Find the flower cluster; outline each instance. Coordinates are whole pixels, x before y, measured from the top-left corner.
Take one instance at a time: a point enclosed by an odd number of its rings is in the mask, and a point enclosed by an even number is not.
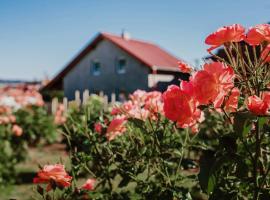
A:
[[[245,96],[249,96],[246,102],[248,110],[249,110],[256,115],[266,115],[270,107],[269,92],[263,91],[265,88],[269,91],[269,67],[266,63],[270,61],[270,50],[270,24],[260,24],[250,28],[246,33],[245,28],[238,24],[234,24],[230,26],[225,26],[213,33],[208,36],[205,41],[207,45],[213,45],[209,50],[213,50],[213,47],[218,47],[223,45],[232,65],[234,65],[234,70],[237,72],[238,76],[237,78],[242,81],[248,83],[244,86],[250,90],[248,94],[242,90],[242,94]],[[247,45],[251,46],[253,49],[253,54],[252,56],[255,61],[250,60],[249,52],[245,52],[248,58],[247,62],[242,55],[242,51],[239,44],[234,42],[239,42],[244,40],[245,42],[246,49],[250,48]],[[260,58],[258,61],[257,56],[257,50],[256,46],[260,46],[259,50]],[[240,91],[235,89],[234,94],[231,95],[235,95],[240,96]],[[233,47],[236,54],[236,58],[232,54],[231,56]],[[239,55],[241,57],[237,57]]]
[[[18,85],[16,86],[8,86],[0,88],[0,105],[8,107],[14,110],[17,110],[23,107],[32,106],[32,105],[39,106],[43,106],[44,102],[41,95],[38,91],[38,86],[32,85]]]
[[[38,87],[33,85],[20,85],[16,86],[7,86],[0,88],[0,125],[11,124],[12,124],[12,128],[11,130],[13,134],[17,136],[21,136],[23,134],[23,130],[20,126],[16,124],[16,118],[13,114],[13,111],[15,111],[21,108],[33,105],[40,106],[44,105],[44,103],[41,95],[38,91]]]
[[[192,127],[196,126],[197,122],[201,122],[203,119],[203,114],[199,108],[197,107],[201,105],[206,105],[213,104],[215,108],[220,108],[225,101],[226,105],[226,109],[235,108],[237,103],[237,91],[233,91],[229,100],[225,100],[225,97],[232,91],[234,86],[233,81],[235,76],[232,68],[222,63],[218,62],[213,62],[208,64],[205,64],[203,70],[194,73],[190,78],[189,82],[182,81],[180,87],[174,86],[169,87],[167,91],[163,95],[165,116],[173,121],[176,121],[178,125],[182,128]]]
[[[133,118],[143,120],[149,119],[152,120],[157,120],[159,114],[163,114],[163,109],[162,94],[156,91],[148,92],[141,90],[137,90],[129,96],[130,100],[127,101],[122,104],[117,106],[112,109],[111,114],[115,117],[110,123],[108,127],[106,132],[106,136],[109,141],[114,139],[117,136],[122,134],[126,131],[125,124],[127,120]],[[102,125],[99,123],[95,123],[95,132],[101,133],[102,129]]]
[[[236,24],[232,24],[234,25],[226,26],[220,28],[216,31],[208,36],[205,41],[206,44],[211,45],[211,48],[207,50],[210,51],[218,47],[227,43],[234,42],[239,42],[244,40],[246,42],[250,45],[252,46],[256,46],[261,44],[264,42],[270,42],[270,25],[268,24],[260,24],[250,28],[246,34],[245,33],[245,29],[242,25]]]
[[[113,108],[112,112],[110,113],[113,115],[121,115],[128,119],[129,118],[134,118],[138,119],[145,120],[149,118],[153,120],[157,119],[158,115],[159,114],[163,114],[163,108],[162,95],[161,93],[156,91],[148,92],[141,90],[137,90],[132,94],[130,96],[130,100],[117,107]]]
[[[164,108],[165,116],[169,119],[176,122],[179,127],[183,128],[190,127],[193,129],[197,124],[203,120],[203,114],[199,107],[203,105],[210,106],[220,112],[224,112],[227,115],[238,110],[238,104],[240,96],[247,98],[245,107],[251,112],[256,115],[267,115],[270,108],[269,95],[268,91],[263,92],[266,84],[268,86],[269,66],[263,66],[265,62],[269,62],[270,38],[270,25],[266,24],[258,25],[249,29],[247,34],[244,27],[238,24],[234,24],[230,26],[224,26],[208,36],[205,41],[205,43],[212,46],[207,50],[210,52],[223,44],[229,60],[227,63],[223,58],[218,57],[211,53],[218,61],[205,63],[203,69],[192,73],[190,66],[184,63],[180,63],[180,68],[182,72],[191,72],[191,76],[188,82],[182,81],[180,87],[176,86],[170,86],[167,91],[163,94]],[[245,45],[253,46],[260,45],[262,50],[260,56],[260,60],[257,60],[253,68],[247,65],[246,59],[242,56],[242,51],[239,42],[245,41]],[[259,84],[258,78],[266,81]],[[254,49],[254,59],[256,59],[256,49]],[[235,55],[240,56],[234,59]],[[248,63],[253,63],[250,59]],[[247,87],[249,91],[247,93]]]

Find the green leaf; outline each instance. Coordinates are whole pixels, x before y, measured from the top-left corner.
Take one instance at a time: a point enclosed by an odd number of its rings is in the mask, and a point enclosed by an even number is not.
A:
[[[259,117],[258,121],[259,119],[259,126],[261,129],[264,125],[265,123],[266,125],[267,119],[266,117]]]
[[[118,187],[122,188],[123,187],[127,186],[127,183],[128,185],[131,179],[128,175],[125,175],[119,184]]]
[[[216,183],[216,179],[215,175],[212,174],[209,178],[208,183],[207,192],[208,194],[212,193],[215,187]]]
[[[242,133],[242,137],[245,138],[250,131],[252,127],[252,124],[245,123],[243,129]]]
[[[208,191],[208,182],[210,175],[211,168],[213,167],[213,163],[215,162],[214,152],[209,150],[204,152],[200,160],[200,173],[198,175],[199,183],[202,188],[204,191]]]
[[[234,126],[234,131],[235,131],[237,135],[235,136],[239,137],[243,137],[248,133],[250,129],[247,128],[251,125],[251,120],[255,119],[255,115],[254,117],[250,112],[239,112],[234,114],[234,123],[233,128]]]

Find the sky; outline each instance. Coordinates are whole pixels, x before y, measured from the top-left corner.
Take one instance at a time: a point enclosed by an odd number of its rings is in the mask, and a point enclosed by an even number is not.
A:
[[[261,23],[265,23],[270,21],[270,0],[162,0],[48,0],[0,0],[0,79],[10,79],[39,80],[47,76],[51,78],[55,76],[90,40],[100,31],[121,34],[123,29],[129,32],[132,38],[141,39],[153,42],[159,45],[173,54],[187,61],[191,64],[195,64],[195,59],[199,60],[208,54],[206,51],[207,47],[204,42],[206,36],[221,26],[235,23],[239,23],[247,27]]]

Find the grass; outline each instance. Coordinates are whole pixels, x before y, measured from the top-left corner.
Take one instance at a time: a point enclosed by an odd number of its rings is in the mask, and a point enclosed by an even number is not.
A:
[[[28,158],[24,163],[18,165],[17,168],[18,178],[15,185],[6,186],[0,189],[0,199],[3,200],[13,199],[22,200],[30,200],[35,199],[34,195],[36,186],[31,182],[39,169],[39,165],[42,166],[46,164],[63,163],[69,169],[70,164],[68,161],[68,156],[64,150],[64,145],[60,144],[53,144],[45,147],[30,148],[28,152],[29,153]]]

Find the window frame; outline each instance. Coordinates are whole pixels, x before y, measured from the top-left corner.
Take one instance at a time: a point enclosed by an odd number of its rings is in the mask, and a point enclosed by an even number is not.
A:
[[[91,63],[91,74],[94,76],[100,76],[101,74],[101,62],[98,60],[92,60]],[[98,62],[99,66],[99,70],[97,71],[96,65]]]
[[[126,57],[122,56],[123,57],[119,57],[117,58],[116,67],[116,73],[119,74],[125,74],[127,70],[127,61]],[[124,66],[123,69],[120,69],[120,61],[123,60],[125,61],[125,65],[122,66]]]

